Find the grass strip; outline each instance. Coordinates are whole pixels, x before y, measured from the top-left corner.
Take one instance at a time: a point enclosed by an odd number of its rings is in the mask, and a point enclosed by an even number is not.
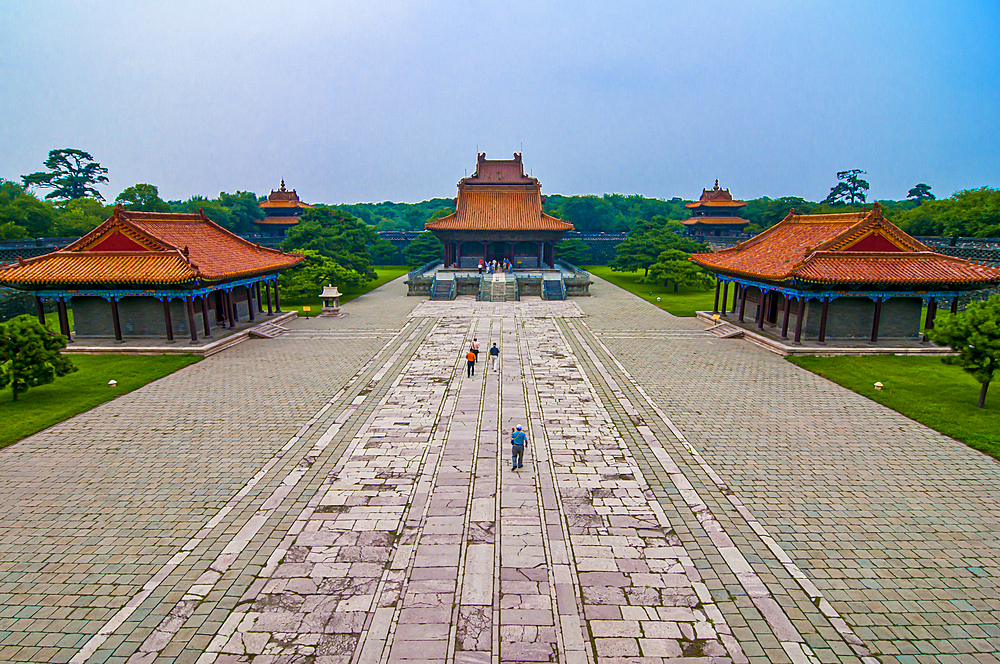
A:
[[[20,395],[16,402],[12,400],[10,388],[0,390],[0,448],[124,394],[130,392],[202,359],[194,355],[141,356],[135,355],[74,355],[70,358],[79,371],[57,379],[53,383],[33,388]],[[117,380],[116,387],[108,386],[108,380]]]
[[[893,356],[846,356],[832,357],[800,356],[786,358],[791,362],[890,408],[939,432],[956,439],[995,458],[1000,459],[1000,387],[996,385],[987,397],[986,408],[976,408],[981,386],[973,377],[958,367],[944,364],[939,357]],[[881,391],[875,388],[876,381],[883,384]]]
[[[643,275],[642,271],[630,272],[621,272],[613,271],[607,266],[594,266],[585,268],[592,274],[596,275],[676,316],[687,317],[694,317],[697,311],[710,311],[714,305],[714,290],[698,290],[688,287],[680,287],[677,293],[673,293],[673,286],[664,286],[656,284],[639,283]]]

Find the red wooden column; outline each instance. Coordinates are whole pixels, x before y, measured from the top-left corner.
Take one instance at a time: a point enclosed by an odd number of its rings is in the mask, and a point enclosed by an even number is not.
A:
[[[272,305],[271,300],[271,291],[269,282],[264,281],[264,285],[265,293],[268,311],[269,316],[273,315]]]
[[[922,342],[928,342],[929,338],[927,331],[933,329],[936,314],[937,304],[937,298],[930,298],[928,305],[924,328],[925,328],[924,333],[922,336]]]
[[[738,304],[739,293],[741,292],[742,286],[738,282],[734,282],[732,308],[731,313],[735,314],[737,310]]]
[[[876,298],[870,342],[873,343],[877,342],[879,329],[880,317],[882,304],[882,300],[881,296]]]
[[[801,343],[801,335],[805,310],[805,300],[804,296],[800,296],[796,299],[798,300],[797,313],[797,318],[794,339],[795,343]]]
[[[958,304],[959,298],[955,296],[952,300],[950,309],[950,313],[954,315],[955,314],[957,313],[958,309]]]
[[[41,325],[45,326],[45,315],[43,303],[41,297],[35,296],[36,311],[38,320]]]
[[[235,298],[235,288],[228,293],[229,297],[230,308],[232,313],[234,324],[239,322],[238,310]]]
[[[187,312],[190,334],[191,341],[194,342],[198,341],[193,304],[193,297],[189,294],[186,298],[186,302]]]
[[[211,330],[208,312],[208,298],[204,294],[200,297],[201,301],[201,305],[203,324],[204,337],[211,337]]]
[[[718,277],[717,280],[715,290],[715,296],[714,301],[713,314],[719,314],[719,306],[720,290],[722,282]],[[724,303],[723,306],[724,309]]]
[[[249,286],[245,287],[247,296],[248,307],[249,317],[249,321],[253,322],[255,319],[254,314],[253,293],[253,289]]]
[[[758,329],[763,329],[766,315],[765,311],[768,304],[768,300],[771,294],[771,291],[765,292],[761,291],[758,300],[758,305],[756,321]]]
[[[724,281],[722,288],[722,294],[721,311],[723,315],[726,313],[727,305],[727,298],[729,287],[729,281]]]
[[[163,301],[164,309],[164,318],[167,340],[172,342],[174,339],[170,310],[170,297],[165,297]]]
[[[117,297],[111,297],[111,305],[115,337],[116,341],[123,341],[121,329]]]
[[[259,280],[255,285],[256,297],[257,305],[259,313],[263,313],[262,299],[261,294],[261,283]]]
[[[60,334],[67,337],[70,340],[72,340],[71,332],[69,324],[66,303],[64,298],[57,298],[57,312],[60,329]]]
[[[275,279],[273,286],[274,290],[275,308],[275,313],[282,313],[280,306],[279,292],[278,287],[278,283]]]
[[[782,329],[781,334],[781,338],[786,339],[788,338],[788,329],[790,313],[790,306],[791,298],[786,294],[784,297],[784,305]]]
[[[747,296],[746,289],[746,285],[741,285],[741,294],[739,308],[739,315],[738,319],[740,322],[744,322],[746,300]]]
[[[225,313],[225,317],[227,320],[230,328],[235,327],[235,322],[233,316],[233,310],[231,294],[223,289],[221,292]]]
[[[820,343],[825,343],[828,310],[830,301],[830,297],[824,297],[822,303],[820,327],[818,341]]]
[[[540,269],[542,266],[542,243],[537,241],[536,242],[536,249],[537,263],[536,267]]]

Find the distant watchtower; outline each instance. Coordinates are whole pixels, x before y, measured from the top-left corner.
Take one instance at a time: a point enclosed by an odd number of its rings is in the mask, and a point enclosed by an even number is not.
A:
[[[313,207],[300,201],[295,190],[288,191],[282,178],[279,190],[271,190],[267,200],[259,204],[260,208],[264,210],[265,218],[255,222],[261,235],[273,237],[284,237],[287,229],[297,224],[300,216],[304,210],[313,209]]]
[[[734,200],[729,190],[720,188],[718,179],[716,179],[714,188],[710,190],[704,190],[699,200],[686,205],[691,211],[691,217],[681,222],[696,236],[713,236],[728,235],[732,233],[741,233],[749,221],[737,216],[737,212],[747,205],[745,201],[739,200]]]

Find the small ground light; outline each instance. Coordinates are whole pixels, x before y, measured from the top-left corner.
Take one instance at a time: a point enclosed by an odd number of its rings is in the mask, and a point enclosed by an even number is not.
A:
[[[878,390],[882,390],[883,386],[883,383],[879,382],[875,382],[874,385],[875,389]]]
[[[113,379],[108,382],[108,385],[113,387],[117,385],[117,381]]]
[[[657,302],[661,301],[661,299],[662,298],[658,297],[656,299]]]

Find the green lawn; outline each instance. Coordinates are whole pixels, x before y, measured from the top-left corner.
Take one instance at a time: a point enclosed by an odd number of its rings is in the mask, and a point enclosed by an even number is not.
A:
[[[652,284],[645,284],[637,282],[643,275],[642,271],[632,272],[615,272],[606,266],[592,266],[584,269],[656,305],[674,315],[692,317],[696,315],[696,311],[710,311],[714,305],[714,289],[701,291],[682,287],[674,294],[672,286],[668,287]]]
[[[14,403],[10,388],[0,390],[0,448],[123,394],[131,391],[202,359],[193,355],[146,356],[126,355],[73,355],[69,357],[79,371],[57,379],[54,383],[30,389]],[[117,386],[109,387],[108,380],[117,380]]]
[[[47,327],[54,332],[59,332],[59,326],[58,313],[54,311],[45,313],[45,319]],[[70,328],[72,331],[74,324],[74,317],[72,308],[68,308],[67,313]],[[35,315],[31,316],[37,319]]]
[[[961,368],[944,364],[940,358],[901,356],[824,357],[802,356],[787,358],[793,363],[818,374],[985,453],[1000,460],[1000,386],[993,386],[987,396],[985,409],[976,408],[981,385]],[[874,388],[874,382],[884,383],[881,391]]]
[[[374,268],[377,275],[376,279],[355,290],[346,290],[340,299],[340,303],[343,304],[402,276],[407,274],[412,268],[404,266],[380,266]],[[304,301],[297,301],[287,302],[282,300],[282,308],[289,311],[296,310],[302,313],[302,306],[310,306],[309,316],[316,316],[322,308],[322,301],[317,297]]]

